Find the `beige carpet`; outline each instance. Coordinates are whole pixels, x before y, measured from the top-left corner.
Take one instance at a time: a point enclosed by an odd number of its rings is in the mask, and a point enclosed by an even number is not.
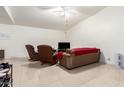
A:
[[[49,64],[43,65],[42,66],[40,62],[30,62],[26,60],[20,59],[13,59],[9,60],[5,60],[5,62],[9,62],[13,64],[14,68],[13,77],[13,81],[14,79],[13,85],[16,87],[33,87],[54,86],[63,86],[61,87],[68,86],[94,86],[124,86],[124,70],[122,69],[117,69],[115,66],[106,64],[97,63],[85,66],[80,67],[72,70],[68,70],[58,65],[56,65],[50,66]]]

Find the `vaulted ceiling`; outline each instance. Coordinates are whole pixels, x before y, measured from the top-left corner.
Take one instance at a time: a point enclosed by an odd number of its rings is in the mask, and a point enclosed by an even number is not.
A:
[[[3,7],[5,6],[0,6],[0,24],[6,24],[19,25],[35,27],[42,28],[53,29],[62,30],[66,30],[70,28],[78,23],[83,20],[84,20],[89,17],[95,14],[105,8],[104,6],[67,6],[69,7],[65,6],[9,6]],[[66,18],[65,16],[66,14]]]

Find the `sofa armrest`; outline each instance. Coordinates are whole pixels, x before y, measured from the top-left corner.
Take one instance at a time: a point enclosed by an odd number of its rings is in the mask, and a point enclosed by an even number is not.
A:
[[[73,53],[72,52],[72,50],[70,49],[66,49],[66,53],[69,54]]]
[[[72,54],[64,53],[63,52],[63,56],[65,56],[70,57],[71,55]]]

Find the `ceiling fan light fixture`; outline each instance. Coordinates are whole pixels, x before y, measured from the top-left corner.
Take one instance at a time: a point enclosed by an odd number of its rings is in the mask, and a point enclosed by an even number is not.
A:
[[[65,17],[64,18],[64,22],[65,26],[69,25],[70,12],[71,10],[69,6],[60,6],[56,7],[50,10],[52,11],[58,15]]]

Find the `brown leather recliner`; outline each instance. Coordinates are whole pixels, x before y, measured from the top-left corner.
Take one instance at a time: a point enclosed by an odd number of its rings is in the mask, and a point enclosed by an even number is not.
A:
[[[57,63],[57,58],[55,54],[54,56],[54,50],[51,46],[47,45],[40,45],[38,46],[37,46],[40,60],[41,61],[44,63],[46,62],[52,64],[52,65]]]
[[[30,58],[29,60],[34,61],[38,61],[39,60],[39,56],[37,52],[35,52],[34,47],[31,45],[25,45],[26,48]]]

